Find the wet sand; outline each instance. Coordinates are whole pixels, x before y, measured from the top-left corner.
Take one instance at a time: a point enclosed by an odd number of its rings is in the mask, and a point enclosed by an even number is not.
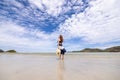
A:
[[[19,54],[21,53],[15,54],[1,54],[0,52],[0,80],[120,80],[120,53],[105,53],[107,54],[99,53],[88,53],[65,55],[65,57],[64,61],[58,59],[56,55],[52,54],[53,55],[47,54]]]

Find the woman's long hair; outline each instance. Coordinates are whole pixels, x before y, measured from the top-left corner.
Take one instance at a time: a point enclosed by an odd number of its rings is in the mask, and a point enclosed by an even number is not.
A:
[[[59,37],[61,44],[63,41],[63,36],[61,34]]]

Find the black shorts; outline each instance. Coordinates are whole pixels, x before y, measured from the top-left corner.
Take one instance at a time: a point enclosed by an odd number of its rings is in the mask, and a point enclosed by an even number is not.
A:
[[[65,53],[63,49],[61,51],[62,56],[63,55],[65,54]]]

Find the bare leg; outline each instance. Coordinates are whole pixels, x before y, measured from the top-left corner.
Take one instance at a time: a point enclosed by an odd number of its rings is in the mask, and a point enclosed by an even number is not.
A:
[[[61,58],[63,61],[64,59],[64,55],[62,53]]]
[[[61,54],[59,54],[59,59],[61,59]]]

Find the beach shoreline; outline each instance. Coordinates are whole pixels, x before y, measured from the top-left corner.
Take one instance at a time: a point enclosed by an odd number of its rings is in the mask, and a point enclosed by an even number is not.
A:
[[[8,53],[0,53],[0,80],[38,80],[81,80],[79,79],[88,80],[119,80],[120,78],[119,76],[120,72],[120,54],[118,53],[105,53],[107,54],[99,53],[86,53],[74,54],[66,53],[64,61],[63,60],[59,60],[56,54],[32,54],[14,53],[16,54]]]

